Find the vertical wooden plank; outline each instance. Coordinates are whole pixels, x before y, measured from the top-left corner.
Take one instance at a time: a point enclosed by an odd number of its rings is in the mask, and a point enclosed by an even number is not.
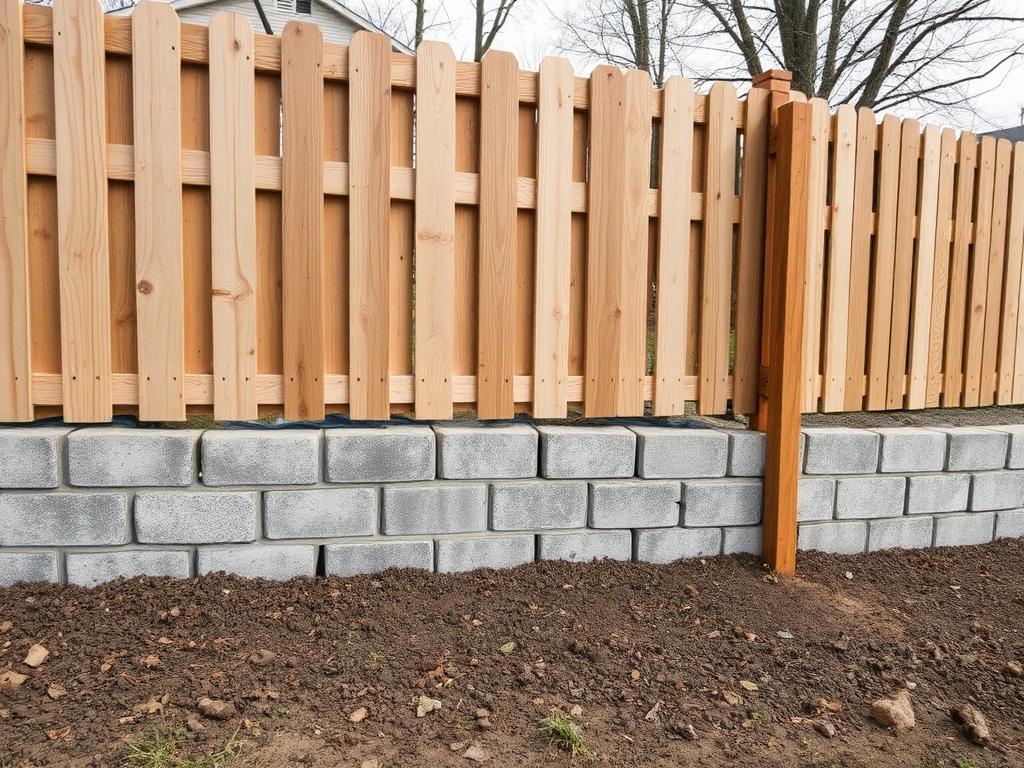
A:
[[[350,340],[352,321],[350,314],[350,204],[348,195],[330,195],[324,197],[324,276],[323,291],[324,313],[324,375],[346,375],[350,373]],[[350,157],[349,144],[349,113],[350,89],[348,81],[324,80],[324,132],[323,137],[324,161],[348,163]],[[329,403],[329,410],[333,412],[349,410],[349,404]],[[389,347],[395,340],[388,338]]]
[[[654,415],[679,415],[684,413],[686,364],[688,359],[687,319],[690,283],[693,278],[689,269],[691,221],[694,96],[692,81],[673,76],[666,83],[663,92],[659,185],[660,191],[658,218],[658,258],[656,312]]]
[[[413,306],[414,202],[392,200],[390,208],[390,323],[390,370],[392,374],[411,375],[413,371]],[[392,96],[390,153],[392,165],[411,169],[413,165],[413,148],[414,94],[410,91],[393,91]],[[401,408],[409,410],[404,404]]]
[[[517,87],[518,63],[512,54],[490,50],[483,58],[481,67],[480,164],[478,325],[477,376],[477,412],[481,419],[511,418],[514,414],[513,382],[514,378],[517,186],[518,104]]]
[[[1024,142],[1017,142],[1014,151],[1014,164],[1009,219],[1008,240],[1008,274],[1014,275],[1018,289],[1015,305],[1017,319],[1007,318],[1014,328],[1006,334],[1007,340],[1005,344],[1009,345],[1009,338],[1014,340],[1013,347],[1004,356],[1005,368],[1001,365],[1001,377],[1005,377],[1008,371],[1011,377],[1009,398],[1006,402],[1019,403],[1024,401],[1024,332],[1021,328],[1020,314],[1024,309]],[[1011,304],[1012,299],[1008,298],[1006,303]],[[1000,393],[1002,394],[1004,385],[1002,383]],[[1001,398],[1000,405],[1005,402]],[[1012,362],[1008,359],[1012,356]]]
[[[547,56],[540,64],[538,93],[536,238],[534,279],[535,287],[533,371],[534,380],[533,415],[540,418],[563,418],[567,415],[568,393],[571,258],[571,191],[573,152],[573,110],[574,74],[568,60]]]
[[[851,105],[841,105],[831,121],[833,134],[831,209],[827,290],[825,308],[822,411],[842,411],[845,405],[847,346],[849,334],[849,314],[851,303],[851,282],[856,171],[857,129],[857,112]]]
[[[256,240],[257,350],[257,375],[264,374],[283,375],[282,295],[282,229],[281,190],[256,190],[255,206]],[[257,155],[281,158],[281,86],[280,73],[257,73],[255,80],[255,150]]]
[[[809,260],[805,275],[806,296],[803,316],[804,322],[803,355],[803,411],[816,411],[818,401],[817,389],[820,370],[820,352],[822,335],[826,209],[829,171],[828,164],[830,123],[828,103],[821,99],[811,99],[811,146],[812,150],[809,185],[811,219],[807,229],[808,245],[806,252]]]
[[[754,88],[747,93],[743,147],[741,205],[741,217],[738,245],[736,303],[736,333],[732,404],[734,413],[751,413],[757,410],[759,399],[763,282],[768,142],[771,99],[771,92],[762,88]]]
[[[219,420],[250,420],[258,417],[256,391],[257,357],[257,267],[255,234],[254,127],[254,66],[252,29],[247,18],[238,14],[217,13],[211,21],[209,35],[212,268],[212,300],[214,392],[214,415]]]
[[[479,210],[477,205],[456,205],[455,212],[453,319],[453,376],[475,376],[477,372],[479,261]],[[473,173],[479,178],[481,157],[480,146],[480,99],[468,96],[457,96],[455,119],[455,173]],[[463,406],[471,405],[470,392],[454,397]]]
[[[872,237],[874,229],[873,205],[876,149],[878,130],[874,114],[870,109],[860,108],[857,115],[856,157],[853,196],[853,219],[846,349],[846,382],[843,409],[847,411],[861,410],[866,392],[866,348],[870,289]]]
[[[1006,253],[1007,213],[1009,198],[1012,159],[1012,144],[1003,138],[997,142],[995,179],[993,195],[991,235],[987,282],[985,333],[982,356],[982,373],[978,403],[984,407],[995,403],[995,390],[998,384],[998,365],[999,337],[1003,321],[1002,302],[1004,287],[1004,261]]]
[[[104,73],[104,37],[102,8],[92,0],[56,0],[53,8],[59,253],[60,263],[61,332],[64,417],[70,422],[103,422],[112,419],[110,310]]]
[[[937,203],[937,218],[932,277],[932,301],[928,347],[927,380],[925,407],[932,408],[939,406],[943,380],[942,374],[943,358],[949,291],[950,249],[952,241],[953,206],[955,180],[956,138],[954,130],[947,128],[942,131],[940,140]]]
[[[134,122],[135,200],[139,414],[141,420],[184,421],[186,414],[185,392],[184,273],[182,233],[180,24],[172,6],[165,3],[144,2],[132,12]]]
[[[31,389],[32,361],[27,186],[25,154],[24,49],[22,19],[23,3],[19,0],[0,0],[0,114],[4,115],[0,124],[0,422],[31,421],[34,413]]]
[[[325,414],[324,377],[324,257],[323,188],[324,96],[322,66],[323,46],[319,27],[312,23],[288,22],[282,37],[282,109],[283,113],[282,208],[283,263],[282,274],[284,381],[285,418],[295,420],[322,420]]]
[[[988,272],[992,230],[993,197],[995,186],[997,141],[991,136],[981,138],[974,211],[974,247],[970,265],[968,296],[969,300],[965,336],[965,372],[963,402],[966,407],[978,406],[981,401],[982,377],[982,367],[988,286]]]
[[[349,240],[350,344],[349,373],[350,413],[353,419],[388,419],[390,414],[389,386],[390,378],[390,197],[391,91],[390,78],[391,46],[388,37],[360,31],[353,38],[350,45],[349,114]]]
[[[444,43],[426,42],[419,47],[416,61],[417,73],[417,159],[415,204],[416,208],[415,335],[415,410],[417,418],[451,418],[453,411],[452,388],[454,328],[454,258],[455,102],[455,59],[450,47]]]
[[[534,371],[534,327],[536,308],[535,272],[536,268],[536,209],[518,209],[517,217],[516,292],[516,336],[515,371],[517,375],[532,375]],[[521,178],[537,179],[537,154],[538,150],[537,107],[533,104],[520,103],[518,114],[517,171]],[[524,400],[533,400],[533,392],[529,392]]]
[[[711,89],[707,101],[705,169],[701,311],[699,412],[703,414],[724,413],[727,403],[727,383],[729,371],[729,335],[732,300],[733,214],[736,171],[736,94],[733,85],[717,82]]]
[[[919,183],[920,191],[917,215],[917,242],[913,276],[909,347],[907,395],[907,407],[913,409],[925,407],[927,397],[928,369],[935,258],[935,246],[937,237],[940,172],[941,133],[938,127],[927,124],[923,133]]]
[[[969,255],[974,232],[972,221],[978,142],[973,134],[964,131],[959,138],[955,191],[955,217],[953,227],[953,242],[949,275],[949,295],[944,363],[942,401],[942,407],[955,407],[961,405],[964,382],[964,342],[966,314]]]

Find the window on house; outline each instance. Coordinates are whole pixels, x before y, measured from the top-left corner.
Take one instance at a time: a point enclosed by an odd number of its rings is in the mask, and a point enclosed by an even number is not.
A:
[[[292,13],[295,11],[295,4],[296,0],[275,0],[275,6],[277,10]]]
[[[311,4],[312,0],[296,0],[296,4],[295,6],[297,14],[302,14],[311,15]]]

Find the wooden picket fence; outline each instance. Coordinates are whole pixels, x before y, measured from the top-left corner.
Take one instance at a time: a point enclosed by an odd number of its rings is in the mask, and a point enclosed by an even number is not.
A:
[[[490,420],[526,410],[539,417],[564,417],[575,403],[589,416],[675,415],[693,400],[700,414],[747,413],[763,425],[772,307],[764,276],[777,266],[764,247],[772,232],[777,107],[801,98],[781,77],[761,78],[742,100],[726,82],[701,95],[680,77],[656,91],[645,73],[601,66],[585,79],[556,57],[528,73],[507,53],[490,52],[482,64],[457,62],[446,44],[425,43],[414,58],[393,52],[386,37],[359,32],[348,47],[323,42],[315,25],[291,23],[280,38],[254,34],[245,18],[222,13],[206,27],[180,23],[170,5],[145,2],[129,17],[104,16],[94,0],[55,0],[53,9],[0,0],[0,421],[24,421],[58,412],[71,422],[103,422],[124,411],[146,420],[174,420],[208,409],[219,419],[253,419],[264,408],[305,420],[344,410],[356,419],[385,419],[397,411],[444,419],[463,406]],[[800,403],[804,411],[1024,403],[1024,333],[1019,333],[1024,247],[1024,147],[899,120],[811,100],[811,157],[805,179],[811,207],[801,253],[806,257]]]

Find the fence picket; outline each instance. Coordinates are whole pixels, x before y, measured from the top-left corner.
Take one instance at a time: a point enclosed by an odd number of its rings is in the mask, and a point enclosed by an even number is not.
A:
[[[949,277],[952,235],[956,153],[956,137],[953,129],[945,129],[941,131],[937,201],[937,219],[932,278],[932,304],[930,319],[925,407],[932,408],[939,406],[943,382],[943,358],[949,291]]]
[[[995,391],[998,386],[998,372],[1000,333],[1003,322],[1004,261],[1006,253],[1007,209],[1012,161],[1012,144],[1004,139],[997,142],[988,274],[988,288],[986,298],[986,315],[979,402],[983,407],[995,403]]]
[[[974,225],[974,251],[969,274],[968,308],[965,335],[965,379],[963,399],[966,407],[978,406],[981,401],[983,352],[987,308],[988,274],[990,252],[997,141],[987,136],[981,139],[977,178]]]
[[[823,99],[810,99],[811,111],[811,130],[812,152],[808,184],[811,203],[811,220],[807,229],[808,244],[807,251],[808,262],[805,273],[805,299],[802,373],[803,377],[803,410],[808,411],[817,411],[818,397],[818,378],[820,374],[820,353],[822,328],[824,274],[824,250],[829,169],[828,165],[830,126],[829,107]]]
[[[967,300],[969,253],[974,234],[972,219],[978,144],[974,135],[964,131],[959,138],[955,192],[955,217],[953,227],[953,242],[949,275],[949,292],[942,400],[942,407],[955,407],[961,405],[965,380],[964,371],[964,346]]]
[[[1005,343],[1010,348],[1009,340],[1014,339],[1013,348],[1007,350],[1007,357],[1012,356],[1012,364],[1007,367],[1012,377],[1010,384],[1011,389],[1009,402],[1016,403],[1024,402],[1024,332],[1020,327],[1020,317],[1024,309],[1024,141],[1015,144],[1012,197],[1010,205],[1008,239],[1008,263],[1016,265],[1012,270],[1014,274],[1021,273],[1016,277],[1018,289],[1015,305],[1017,317],[1015,321],[1008,314],[1008,318],[1011,322],[1011,333],[1007,335]]]

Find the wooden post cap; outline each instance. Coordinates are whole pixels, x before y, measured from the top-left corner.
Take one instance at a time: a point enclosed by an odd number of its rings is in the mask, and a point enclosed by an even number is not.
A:
[[[794,74],[788,70],[772,69],[755,76],[752,80],[753,87],[772,91],[785,92],[789,92]]]

